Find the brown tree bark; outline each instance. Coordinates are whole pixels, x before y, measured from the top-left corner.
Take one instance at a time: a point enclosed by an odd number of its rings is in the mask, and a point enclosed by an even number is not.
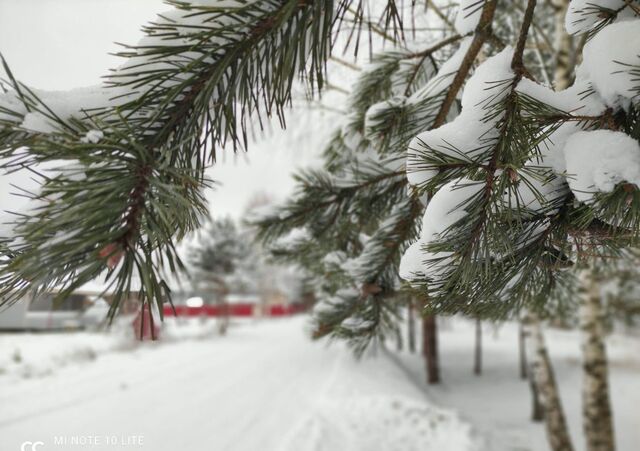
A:
[[[479,376],[482,372],[482,328],[480,319],[476,319],[475,343],[474,362],[474,374]]]
[[[531,321],[532,331],[532,337],[535,344],[536,358],[533,367],[533,372],[532,376],[535,377],[535,386],[539,392],[544,410],[545,424],[547,432],[547,437],[552,451],[573,451],[573,447],[567,426],[551,362],[543,335],[542,328],[539,319],[532,317]]]
[[[544,420],[544,406],[542,405],[540,391],[539,391],[534,377],[530,377],[529,382],[530,390],[532,398],[532,406],[531,417],[532,421],[536,422],[540,422]]]
[[[407,329],[408,337],[407,342],[408,340],[408,348],[411,353],[415,353],[416,349],[416,330],[415,321],[414,302],[412,298],[409,302],[407,310],[408,320],[408,325]]]
[[[540,422],[544,420],[544,407],[541,400],[541,395],[537,385],[535,374],[535,358],[531,365],[531,369],[529,370],[526,356],[527,350],[527,346],[526,339],[528,335],[524,323],[527,319],[525,318],[520,321],[518,334],[519,338],[519,368],[520,378],[524,380],[528,379],[531,396],[531,420],[535,422]]]
[[[395,332],[396,338],[396,348],[398,352],[402,352],[404,347],[404,345],[402,335],[402,331],[400,327],[397,327]]]
[[[609,392],[607,355],[605,346],[604,315],[600,293],[599,285],[593,277],[588,277],[588,288],[581,310],[580,324],[583,335],[583,375],[584,379],[583,394],[583,424],[587,447],[587,451],[615,451],[615,445],[613,421]]]
[[[573,38],[565,30],[564,21],[570,1],[571,0],[552,0],[551,2],[555,9],[554,51],[555,55],[554,84],[556,90],[563,90],[570,86],[573,79],[574,62],[572,61],[573,47]]]
[[[524,380],[528,377],[527,367],[526,346],[526,331],[522,321],[520,321],[518,334],[519,340],[519,362],[520,378]]]
[[[423,354],[425,358],[427,377],[427,382],[430,384],[435,384],[440,382],[439,362],[437,344],[437,325],[435,315],[427,315],[423,317],[422,323],[423,335]]]

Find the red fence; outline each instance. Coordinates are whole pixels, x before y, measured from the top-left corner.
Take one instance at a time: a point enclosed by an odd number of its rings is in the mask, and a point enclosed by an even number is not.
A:
[[[179,305],[175,306],[175,316],[194,317],[208,316],[212,317],[221,316],[225,314],[231,316],[248,317],[253,315],[254,304],[248,303],[236,303],[238,304],[222,305],[204,305],[200,307],[191,307],[183,305]],[[163,310],[165,316],[174,316],[173,308],[169,305],[164,305]]]
[[[235,303],[226,305],[204,305],[200,307],[190,307],[183,305],[179,305],[175,306],[175,316],[184,317],[215,317],[225,315],[240,317],[249,317],[254,315],[254,310],[257,306],[251,303]],[[302,312],[304,309],[300,304],[292,304],[288,305],[275,305],[267,306],[264,315],[277,317],[282,316],[286,316]],[[174,311],[170,305],[163,306],[163,312],[165,316],[174,316]]]
[[[304,309],[302,305],[296,304],[291,304],[287,305],[276,305],[268,306],[266,314],[269,316],[286,316],[302,312]]]

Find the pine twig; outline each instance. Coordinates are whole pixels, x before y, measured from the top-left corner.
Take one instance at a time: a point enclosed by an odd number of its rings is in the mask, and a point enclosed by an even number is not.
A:
[[[455,100],[483,45],[491,33],[492,23],[497,4],[497,0],[487,0],[484,5],[478,25],[472,42],[455,76],[438,113],[434,121],[432,128],[437,128],[444,124],[448,114]]]

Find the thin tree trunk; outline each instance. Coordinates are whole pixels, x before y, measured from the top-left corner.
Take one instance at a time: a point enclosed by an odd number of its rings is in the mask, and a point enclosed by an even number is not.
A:
[[[528,335],[525,323],[530,321],[530,317],[526,316],[519,321],[519,352],[520,374],[521,379],[528,379],[532,402],[531,419],[535,422],[540,422],[544,420],[544,407],[542,404],[540,392],[537,385],[535,374],[536,374],[535,369],[536,362],[535,357],[531,365],[531,370],[527,369],[526,346],[527,346],[526,339]],[[535,356],[535,350],[531,353]]]
[[[519,323],[519,334],[518,332],[519,340],[519,360],[520,378],[524,380],[528,377],[527,367],[526,348],[526,331],[523,324],[522,319]]]
[[[565,32],[564,22],[570,0],[551,0],[555,10],[554,50],[555,54],[554,85],[556,90],[563,90],[570,86],[572,81],[573,67],[571,56],[573,52],[573,41],[572,36]]]
[[[587,451],[615,451],[615,445],[612,412],[609,395],[607,358],[605,345],[604,316],[598,284],[594,278],[590,276],[589,288],[581,310],[581,327],[583,335],[583,368],[584,374],[583,401],[583,423],[587,447]]]
[[[401,328],[398,326],[395,331],[396,335],[396,341],[397,351],[400,352],[402,351],[404,346],[403,341]]]
[[[532,329],[532,337],[535,343],[536,357],[533,374],[536,380],[535,384],[540,394],[544,410],[544,414],[548,440],[552,451],[573,451],[573,447],[567,426],[551,362],[544,338],[541,325],[539,319],[533,317],[531,321]]]
[[[540,422],[544,420],[544,407],[541,400],[541,395],[536,383],[535,377],[529,377],[529,384],[532,397],[532,410],[531,417],[532,421],[536,422]]]
[[[416,349],[416,329],[415,322],[414,303],[412,298],[408,305],[408,326],[407,330],[408,336],[408,348],[411,353],[415,353]]]
[[[440,382],[437,342],[437,328],[435,315],[425,315],[422,322],[423,328],[423,352],[425,360],[427,375],[427,382],[430,384],[435,384]]]
[[[476,319],[475,349],[474,358],[474,374],[479,376],[482,372],[482,328],[480,319]]]
[[[224,336],[227,332],[230,320],[229,311],[229,304],[224,299],[220,306],[221,307],[220,316],[218,327],[219,335]]]

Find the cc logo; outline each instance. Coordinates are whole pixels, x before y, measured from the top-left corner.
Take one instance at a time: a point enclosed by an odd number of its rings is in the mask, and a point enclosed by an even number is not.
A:
[[[37,451],[39,446],[45,445],[44,444],[44,443],[40,441],[33,442],[29,441],[24,441],[26,442],[23,442],[20,448],[20,451]]]

